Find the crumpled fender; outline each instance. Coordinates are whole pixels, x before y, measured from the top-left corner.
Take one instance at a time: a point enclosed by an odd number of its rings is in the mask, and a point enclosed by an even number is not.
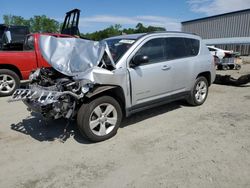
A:
[[[104,86],[96,86],[85,95],[87,98],[90,98],[103,92],[108,90],[113,89],[119,86],[106,85]]]

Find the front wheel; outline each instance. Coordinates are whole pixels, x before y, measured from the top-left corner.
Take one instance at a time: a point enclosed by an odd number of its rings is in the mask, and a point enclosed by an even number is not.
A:
[[[208,93],[208,82],[206,78],[202,76],[196,79],[195,83],[187,100],[188,103],[194,106],[202,105],[205,101],[207,97]]]
[[[6,69],[0,69],[0,97],[3,96],[7,96],[12,95],[17,88],[19,88],[20,84],[20,80],[17,74],[14,72],[10,70]]]
[[[80,131],[82,135],[87,137],[90,141],[96,142],[103,141],[112,137],[116,134],[118,128],[119,128],[122,118],[122,113],[121,108],[118,102],[113,98],[109,96],[103,96],[98,98],[97,98],[86,104],[83,104],[79,110],[77,116],[77,124]]]

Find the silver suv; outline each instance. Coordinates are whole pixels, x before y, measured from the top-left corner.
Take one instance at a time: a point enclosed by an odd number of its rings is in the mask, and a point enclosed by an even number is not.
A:
[[[212,56],[204,44],[199,36],[178,32],[163,32],[159,33],[154,33],[125,35],[109,38],[99,42],[69,38],[55,38],[51,36],[43,36],[40,40],[40,48],[43,56],[53,68],[42,68],[35,71],[30,75],[30,81],[29,88],[25,89],[18,89],[13,95],[11,100],[22,100],[28,106],[30,110],[41,113],[44,117],[57,119],[60,118],[73,119],[76,117],[78,126],[81,133],[90,140],[95,142],[105,140],[115,135],[119,127],[124,116],[128,116],[136,112],[179,99],[186,99],[189,104],[196,106],[204,103],[208,94],[208,89],[215,79],[215,68]]]

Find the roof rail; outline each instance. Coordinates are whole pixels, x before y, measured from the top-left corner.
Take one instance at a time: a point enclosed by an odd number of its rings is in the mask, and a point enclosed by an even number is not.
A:
[[[189,34],[195,35],[199,36],[195,33],[186,32],[178,31],[154,31],[152,32],[148,32],[147,34],[161,33],[178,33]]]

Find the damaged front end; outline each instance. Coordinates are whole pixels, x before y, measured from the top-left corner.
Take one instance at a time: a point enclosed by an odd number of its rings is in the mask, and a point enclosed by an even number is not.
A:
[[[65,118],[70,119],[75,116],[79,107],[84,101],[84,96],[96,85],[100,84],[101,77],[104,75],[113,75],[112,70],[114,70],[115,66],[107,46],[105,43],[71,38],[56,38],[49,36],[42,36],[40,39],[40,49],[43,56],[52,67],[50,68],[42,68],[38,69],[31,74],[29,79],[30,83],[27,89],[17,89],[12,96],[9,102],[21,100],[27,105],[29,110],[40,113],[46,118],[58,119],[59,118]],[[109,62],[105,61],[105,57],[109,59]]]
[[[40,68],[30,75],[31,82],[27,89],[20,89],[16,90],[12,96],[11,101],[21,100],[27,105],[29,110],[40,113],[47,118],[57,119],[62,117],[69,119],[75,115],[75,110],[77,103],[83,100],[84,95],[89,89],[89,84],[87,84],[83,87],[80,82],[75,81],[70,77],[61,74],[53,68]]]

